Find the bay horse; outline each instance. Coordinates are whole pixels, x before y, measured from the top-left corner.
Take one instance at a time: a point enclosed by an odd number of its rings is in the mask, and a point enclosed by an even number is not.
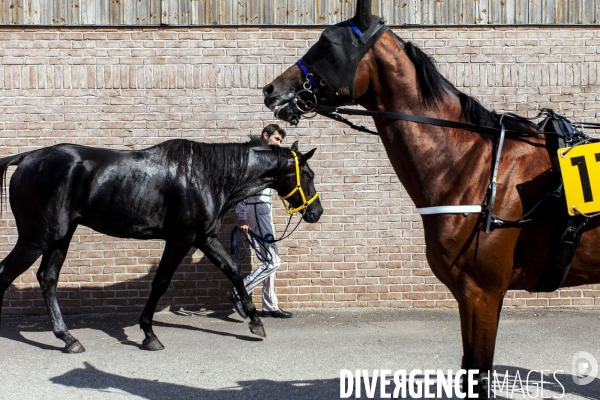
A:
[[[310,199],[315,195],[314,174],[307,163],[316,149],[300,154],[297,141],[290,148],[267,146],[261,138],[253,137],[247,143],[205,143],[176,139],[146,149],[133,151],[95,148],[70,144],[61,144],[0,159],[0,199],[7,169],[12,165],[18,165],[11,178],[9,198],[19,235],[15,247],[0,263],[0,303],[8,286],[42,255],[37,275],[50,317],[55,336],[65,342],[64,352],[77,353],[85,351],[81,343],[70,334],[63,320],[56,296],[58,277],[76,227],[82,224],[102,233],[121,238],[160,239],[167,243],[153,281],[151,293],[140,319],[140,326],[145,335],[143,347],[148,350],[160,350],[164,347],[152,330],[152,322],[157,303],[166,290],[178,265],[193,246],[199,249],[227,276],[239,293],[244,310],[250,318],[249,329],[253,333],[266,338],[263,325],[243,283],[241,271],[217,239],[224,214],[239,201],[261,190],[272,188],[283,196],[295,189],[296,193],[287,199],[293,207],[300,207],[303,220],[312,223],[317,222],[323,211],[318,198],[305,208],[299,192],[305,191]]]
[[[498,135],[476,133],[459,125],[468,123],[486,128],[499,128],[501,116],[486,109],[475,99],[461,92],[440,74],[431,58],[415,45],[398,38],[378,17],[371,15],[371,1],[358,0],[356,15],[350,20],[325,29],[319,40],[300,60],[263,88],[264,103],[279,118],[295,125],[305,112],[325,102],[331,108],[353,103],[372,111],[395,113],[457,122],[459,127],[438,126],[376,116],[373,120],[378,134],[397,176],[418,208],[467,205],[485,205],[499,143]],[[482,233],[485,223],[485,212],[455,213],[435,213],[422,215],[428,263],[436,277],[448,287],[458,303],[463,347],[462,369],[479,369],[478,386],[484,394],[488,380],[487,372],[492,370],[495,344],[502,303],[507,290],[533,290],[541,276],[552,247],[552,238],[567,210],[564,201],[543,201],[527,223],[492,224],[489,234]],[[522,133],[506,137],[499,162],[496,199],[494,212],[505,220],[516,219],[536,206],[544,195],[556,189],[561,181],[551,159],[558,154],[538,125],[520,118],[506,116],[503,120],[506,129]],[[569,273],[561,286],[573,286],[600,282],[600,220],[591,220],[585,227]]]

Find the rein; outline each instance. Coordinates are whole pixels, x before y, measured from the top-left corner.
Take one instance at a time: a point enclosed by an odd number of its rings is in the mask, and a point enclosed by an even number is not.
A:
[[[380,111],[363,110],[346,108],[317,104],[311,101],[304,102],[297,98],[297,102],[305,104],[307,110],[301,109],[303,113],[316,112],[323,116],[346,124],[356,130],[379,136],[378,132],[370,130],[363,126],[359,126],[344,118],[338,114],[348,115],[367,116],[375,118],[381,118],[405,121],[457,129],[467,130],[481,134],[496,136],[501,134],[503,128],[496,128],[455,121],[415,115]],[[534,120],[546,115],[550,115],[554,114],[551,110],[543,109],[534,117],[529,118],[512,113],[502,113],[501,118],[506,115],[526,121]],[[577,126],[590,129],[600,129],[600,123],[576,123]],[[504,130],[505,134],[516,135],[523,135],[523,131],[508,130]],[[545,135],[559,135],[554,132],[539,132]]]

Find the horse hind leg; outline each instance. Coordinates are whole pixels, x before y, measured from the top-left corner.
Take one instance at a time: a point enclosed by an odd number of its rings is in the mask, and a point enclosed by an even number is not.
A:
[[[20,238],[13,249],[0,263],[0,316],[1,314],[1,306],[3,298],[5,292],[13,281],[30,267],[39,257],[43,252],[40,248]]]
[[[85,349],[78,340],[70,334],[63,319],[56,296],[56,292],[59,274],[66,257],[71,238],[74,230],[71,230],[64,238],[57,242],[43,254],[42,261],[37,276],[51,321],[54,335],[65,342],[64,352],[73,354],[76,353],[83,353]]]

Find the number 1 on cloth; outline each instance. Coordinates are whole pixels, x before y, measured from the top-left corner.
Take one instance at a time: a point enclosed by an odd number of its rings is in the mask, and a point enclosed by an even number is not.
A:
[[[600,212],[600,143],[593,143],[570,148],[563,148],[558,150],[558,156],[566,197],[567,206],[569,215],[576,216],[575,208],[579,211],[586,214]]]

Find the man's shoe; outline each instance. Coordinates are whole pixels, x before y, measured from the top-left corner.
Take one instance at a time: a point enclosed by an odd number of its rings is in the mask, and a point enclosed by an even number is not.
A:
[[[230,289],[227,293],[227,295],[229,299],[233,304],[235,311],[244,319],[248,318],[243,307],[241,300],[237,294],[233,289]]]
[[[290,318],[294,315],[290,312],[285,311],[281,309],[277,309],[279,310],[271,311],[262,311],[262,315],[263,317],[282,318],[286,319]]]

